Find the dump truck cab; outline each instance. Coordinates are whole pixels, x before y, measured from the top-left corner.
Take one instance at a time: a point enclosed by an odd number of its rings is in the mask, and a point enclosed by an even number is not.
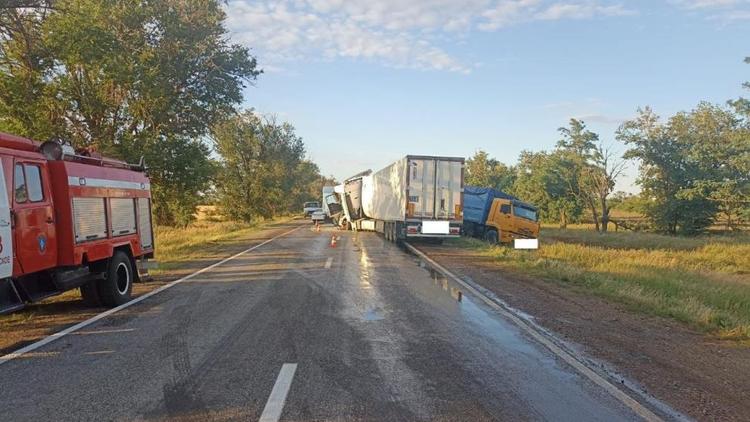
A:
[[[538,213],[536,207],[514,199],[496,198],[493,201],[485,224],[489,228],[494,229],[497,239],[496,241],[500,243],[512,243],[514,239],[538,239],[540,226],[538,220]]]

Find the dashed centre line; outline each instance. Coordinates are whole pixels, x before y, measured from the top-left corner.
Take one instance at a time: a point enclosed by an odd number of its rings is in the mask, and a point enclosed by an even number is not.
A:
[[[260,422],[278,422],[281,416],[287,395],[291,385],[297,366],[296,362],[283,364],[278,376],[259,421]]]

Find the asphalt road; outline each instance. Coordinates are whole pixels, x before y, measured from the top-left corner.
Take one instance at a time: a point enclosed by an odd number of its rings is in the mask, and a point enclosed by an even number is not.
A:
[[[627,408],[542,348],[480,301],[420,265],[417,259],[372,233],[336,233],[341,236],[336,248],[329,247],[331,228],[317,234],[306,226],[22,357],[0,365],[0,421],[207,420],[270,420],[295,421],[474,421],[497,420],[612,421],[637,419]]]

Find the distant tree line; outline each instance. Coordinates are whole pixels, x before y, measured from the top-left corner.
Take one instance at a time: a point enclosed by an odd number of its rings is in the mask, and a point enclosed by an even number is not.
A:
[[[580,221],[584,215],[590,216],[596,230],[606,232],[613,204],[645,215],[654,230],[672,234],[695,234],[703,231],[720,220],[730,229],[750,221],[750,100],[742,98],[721,105],[702,103],[689,112],[681,112],[663,121],[648,107],[639,110],[636,118],[621,124],[614,137],[628,148],[623,155],[618,155],[600,140],[599,135],[588,130],[583,120],[571,119],[568,126],[559,129],[560,137],[554,150],[539,152],[524,151],[515,166],[507,166],[493,159],[484,151],[479,151],[467,161],[466,180],[468,184],[493,187],[513,194],[539,207],[541,220],[558,223],[563,229],[569,222]],[[634,160],[639,166],[638,184],[641,188],[640,196],[614,195],[615,185],[623,170],[626,160]]]
[[[111,0],[11,0],[0,3],[0,130],[43,141],[53,138],[68,140],[76,147],[93,147],[103,154],[134,162],[144,156],[153,185],[154,213],[158,224],[183,225],[192,220],[196,205],[213,194],[236,196],[236,189],[223,185],[234,180],[226,166],[235,159],[222,155],[237,152],[227,146],[227,124],[249,118],[239,110],[244,88],[255,81],[261,71],[247,48],[231,43],[224,25],[225,15],[218,0],[171,0],[127,2]],[[312,190],[300,185],[319,183],[320,175],[314,164],[303,162],[304,146],[289,125],[269,123],[264,130],[274,134],[247,141],[256,163],[263,159],[280,160],[297,171],[293,184],[288,179],[280,185],[260,185],[269,188],[269,196],[264,197],[258,187],[253,193],[255,211],[231,209],[234,217],[245,219],[269,216],[292,208],[289,201],[312,195]],[[221,141],[215,149],[222,157],[213,154],[213,140]],[[277,173],[280,168],[266,162],[266,167]],[[253,185],[258,180],[248,179],[240,182]],[[262,139],[262,147],[254,148],[257,139]]]

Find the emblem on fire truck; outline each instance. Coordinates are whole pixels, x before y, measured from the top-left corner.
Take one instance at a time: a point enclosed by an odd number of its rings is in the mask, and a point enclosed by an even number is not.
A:
[[[46,250],[46,246],[47,240],[45,236],[44,235],[40,235],[39,234],[38,239],[39,250],[41,254],[44,254]]]

